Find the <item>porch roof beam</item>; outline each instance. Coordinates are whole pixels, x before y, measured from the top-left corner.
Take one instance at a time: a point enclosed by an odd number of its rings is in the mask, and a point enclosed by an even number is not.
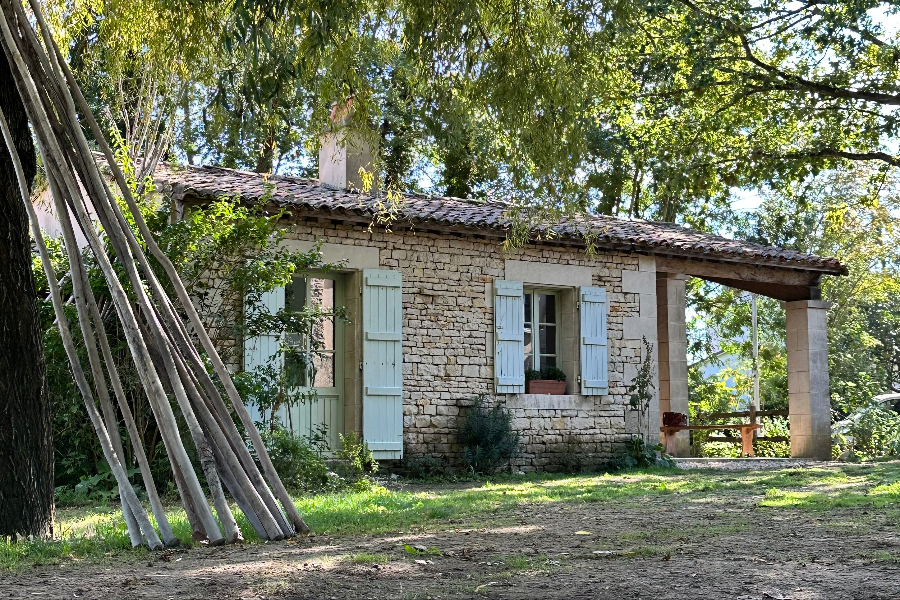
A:
[[[726,263],[657,256],[656,267],[658,272],[677,273],[698,277],[716,283],[784,301],[815,300],[820,299],[819,285],[822,274],[814,271],[786,268],[781,268],[743,263]]]

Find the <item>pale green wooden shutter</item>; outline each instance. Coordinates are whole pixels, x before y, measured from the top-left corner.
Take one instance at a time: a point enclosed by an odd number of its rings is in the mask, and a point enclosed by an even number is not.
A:
[[[402,391],[402,278],[399,272],[387,270],[364,269],[363,276],[363,437],[376,459],[402,459],[403,440]]]
[[[524,298],[522,282],[508,281],[494,281],[495,347],[495,388],[497,393],[524,393],[525,382],[524,371]]]
[[[584,287],[580,289],[581,337],[581,374],[582,380],[581,393],[585,395],[595,395],[608,394],[608,347],[607,324],[607,303],[606,290],[602,288]]]
[[[275,360],[279,361],[274,367],[280,370],[282,357],[277,356],[281,341],[282,332],[271,332],[267,334],[246,338],[244,345],[244,371],[251,371],[269,365]],[[281,310],[285,307],[285,287],[278,287],[270,291],[263,293],[260,298],[260,303],[267,308],[270,313],[274,314]],[[254,421],[259,421],[263,418],[256,407],[247,404],[248,411]]]

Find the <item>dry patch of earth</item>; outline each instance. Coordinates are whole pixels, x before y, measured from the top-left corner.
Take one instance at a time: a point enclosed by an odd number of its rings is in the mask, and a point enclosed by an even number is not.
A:
[[[877,508],[850,502],[824,510],[774,501],[786,493],[763,489],[719,489],[630,498],[619,502],[522,502],[495,517],[489,526],[472,519],[447,519],[421,528],[381,535],[317,536],[274,543],[167,551],[138,558],[119,554],[97,561],[71,561],[0,573],[0,598],[189,600],[194,599],[236,600],[489,598],[508,599],[644,598],[648,599],[725,598],[734,600],[895,599],[900,591],[900,538],[896,506]],[[802,493],[845,493],[808,484],[793,489]]]

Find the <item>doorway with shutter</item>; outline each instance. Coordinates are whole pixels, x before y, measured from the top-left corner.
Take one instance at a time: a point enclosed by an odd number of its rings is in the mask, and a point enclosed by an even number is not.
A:
[[[320,344],[313,344],[301,335],[277,333],[252,337],[245,340],[245,369],[249,371],[272,364],[281,344],[289,344],[302,352],[309,347],[312,372],[297,377],[290,373],[288,379],[303,382],[290,389],[291,395],[315,392],[307,401],[279,407],[275,413],[281,424],[297,435],[324,439],[331,451],[340,448],[340,433],[360,432],[376,459],[400,459],[403,455],[402,277],[400,272],[384,269],[364,269],[350,272],[309,273],[296,277],[289,286],[263,294],[262,301],[272,314],[283,308],[298,311],[307,306],[319,306],[326,311],[335,307],[345,307],[349,323],[333,317],[324,317],[311,334],[319,336]],[[272,413],[262,414],[252,405],[247,407],[256,422],[268,423]],[[277,367],[302,370],[302,366],[282,363]],[[310,351],[313,345],[320,347],[316,352]]]
[[[296,435],[307,437],[329,451],[340,448],[340,436],[344,431],[343,372],[344,366],[343,346],[344,336],[344,322],[335,316],[335,309],[344,305],[344,289],[341,274],[313,272],[296,276],[285,289],[285,309],[300,312],[307,309],[318,309],[322,314],[305,334],[286,333],[284,342],[295,350],[286,357],[284,368],[294,375],[288,379],[300,383],[291,393],[304,399],[282,409],[280,416],[283,425]]]

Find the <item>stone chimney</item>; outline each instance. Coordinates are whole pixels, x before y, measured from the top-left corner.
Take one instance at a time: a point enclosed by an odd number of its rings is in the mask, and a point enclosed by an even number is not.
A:
[[[361,133],[348,127],[354,114],[352,96],[344,103],[333,103],[331,112],[332,130],[324,133],[320,137],[319,162],[319,182],[342,189],[362,190],[363,184],[360,169],[371,172],[374,164],[374,153],[370,144]]]

